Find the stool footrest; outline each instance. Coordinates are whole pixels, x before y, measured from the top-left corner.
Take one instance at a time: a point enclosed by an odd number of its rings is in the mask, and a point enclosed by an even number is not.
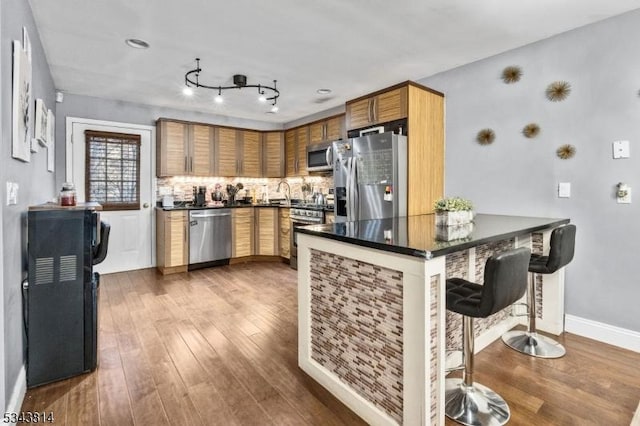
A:
[[[565,348],[559,343],[552,339],[534,332],[520,331],[511,331],[506,333],[502,336],[502,340],[506,345],[515,350],[528,355],[541,358],[559,358],[565,355]]]
[[[471,386],[466,386],[461,379],[446,379],[445,404],[445,412],[446,416],[463,425],[503,425],[508,422],[510,415],[510,410],[504,399],[490,389],[480,384],[475,383]]]

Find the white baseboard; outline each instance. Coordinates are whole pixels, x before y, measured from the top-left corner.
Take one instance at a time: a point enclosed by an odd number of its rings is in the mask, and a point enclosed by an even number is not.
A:
[[[26,392],[26,371],[24,363],[21,368],[13,388],[13,390],[7,406],[5,410],[6,413],[19,413],[21,410],[23,402]]]
[[[630,330],[586,319],[567,314],[565,317],[565,331],[571,333],[609,344],[640,353],[640,333]]]
[[[630,426],[640,426],[640,402],[631,421]]]

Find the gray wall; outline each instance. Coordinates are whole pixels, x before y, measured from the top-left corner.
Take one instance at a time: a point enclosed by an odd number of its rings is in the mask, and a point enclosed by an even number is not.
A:
[[[575,259],[568,267],[566,274],[566,310],[568,314],[640,332],[637,308],[640,292],[638,272],[638,255],[640,247],[640,99],[638,91],[640,87],[640,11],[635,11],[490,58],[424,79],[419,82],[446,93],[446,195],[461,195],[472,200],[479,212],[536,216],[567,217],[578,226]],[[571,82],[572,92],[565,101],[556,103],[545,100],[545,87],[557,79]],[[616,204],[613,191],[618,182],[628,183],[635,192],[632,205]],[[518,64],[525,74],[519,83],[507,85],[499,78],[503,67]],[[611,142],[622,139],[631,141],[631,159],[613,160]],[[481,146],[475,142],[475,134],[485,126],[494,129],[497,136],[493,145]],[[577,155],[571,160],[559,160],[555,154],[556,148],[567,142],[577,147]],[[526,139],[521,133],[522,128],[529,122],[537,122],[543,131],[536,139]],[[572,196],[568,199],[557,199],[557,182],[572,182]]]
[[[32,47],[33,99],[42,98],[49,108],[55,109],[55,91],[53,82],[28,2],[24,0],[2,0],[0,6],[1,12],[0,55],[3,59],[0,66],[1,116],[0,177],[0,184],[2,188],[2,243],[3,259],[2,278],[4,333],[4,363],[5,407],[24,361],[23,344],[21,282],[26,273],[23,267],[22,242],[24,234],[24,220],[28,206],[45,202],[53,198],[56,194],[54,174],[47,172],[46,150],[41,148],[38,153],[32,153],[31,162],[25,163],[11,158],[12,118],[11,108],[12,92],[12,40],[22,40],[22,26],[27,27]],[[18,205],[5,206],[6,188],[6,180],[19,183]]]
[[[66,152],[65,144],[66,132],[65,125],[66,117],[75,117],[144,125],[155,125],[155,121],[161,117],[213,124],[248,128],[260,130],[282,130],[282,124],[249,120],[198,112],[119,101],[69,94],[64,94],[64,102],[57,104],[56,117],[56,136],[58,141],[56,153],[57,186],[61,186],[64,181],[65,158]]]

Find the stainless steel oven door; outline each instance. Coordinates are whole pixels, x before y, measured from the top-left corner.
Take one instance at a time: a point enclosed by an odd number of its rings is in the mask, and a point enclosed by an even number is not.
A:
[[[298,227],[306,226],[314,224],[322,224],[323,222],[321,219],[312,221],[308,220],[291,219],[290,242],[290,267],[297,270],[297,246],[295,229]]]

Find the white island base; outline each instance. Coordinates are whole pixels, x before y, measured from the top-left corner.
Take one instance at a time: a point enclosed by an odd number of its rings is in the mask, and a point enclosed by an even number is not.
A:
[[[445,278],[455,276],[482,283],[486,259],[494,253],[521,246],[530,247],[534,253],[542,253],[542,247],[548,248],[551,229],[544,230],[494,241],[435,257],[402,254],[304,233],[297,233],[298,255],[299,349],[298,358],[300,367],[367,422],[374,425],[444,425],[444,380],[445,350],[461,348],[461,316],[445,311]],[[558,335],[563,331],[564,269],[544,277],[544,283],[536,289],[538,308],[538,329]],[[526,318],[512,316],[510,308],[488,318],[475,320],[476,352],[482,349],[519,323],[526,324]],[[518,307],[518,313],[526,313],[525,307]]]

